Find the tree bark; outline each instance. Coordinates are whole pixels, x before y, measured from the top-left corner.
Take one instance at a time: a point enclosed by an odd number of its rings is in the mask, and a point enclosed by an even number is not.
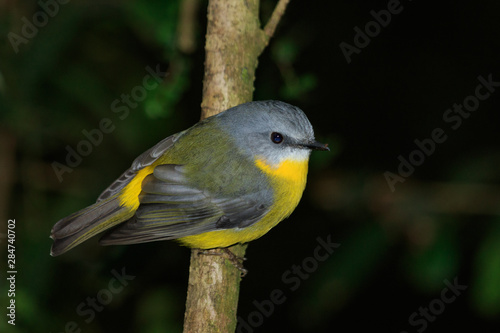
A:
[[[261,29],[259,17],[259,0],[210,0],[208,7],[208,18],[205,50],[206,54],[201,119],[217,114],[229,108],[252,100],[256,68],[258,63],[258,57],[267,45],[284,11],[289,0],[280,0],[266,27]],[[200,254],[198,249],[192,250],[184,326],[184,332],[234,332],[237,324],[236,315],[241,275],[240,271],[226,259],[224,252],[220,249],[209,250],[215,255]],[[244,257],[246,245],[235,245],[229,248],[236,256]]]
[[[252,100],[254,79],[258,55],[263,51],[264,34],[260,27],[258,15],[259,1],[255,0],[246,1],[238,0],[210,0],[208,7],[208,21],[205,48],[206,52],[205,73],[203,88],[202,119],[216,114],[229,108]]]

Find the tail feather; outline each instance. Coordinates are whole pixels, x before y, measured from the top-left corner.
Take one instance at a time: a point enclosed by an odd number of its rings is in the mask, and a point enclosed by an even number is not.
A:
[[[51,256],[57,256],[69,250],[93,236],[116,225],[125,221],[134,215],[134,211],[127,207],[121,206],[117,194],[107,199],[98,202],[73,214],[58,221],[54,226],[51,232],[51,237],[54,241],[51,250]]]

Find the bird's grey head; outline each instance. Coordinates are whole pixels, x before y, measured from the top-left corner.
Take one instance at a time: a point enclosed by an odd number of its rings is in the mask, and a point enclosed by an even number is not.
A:
[[[226,131],[229,137],[234,138],[238,146],[251,157],[257,157],[264,158],[269,165],[279,165],[282,161],[290,159],[301,161],[307,160],[312,149],[328,150],[327,146],[315,141],[313,128],[303,111],[297,107],[278,101],[257,101],[243,104],[232,108],[216,116],[222,130]]]

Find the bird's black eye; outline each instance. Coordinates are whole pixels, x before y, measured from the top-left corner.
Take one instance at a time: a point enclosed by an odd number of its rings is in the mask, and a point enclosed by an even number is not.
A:
[[[283,139],[283,135],[277,132],[273,132],[271,135],[271,141],[276,144],[278,144],[282,143]]]

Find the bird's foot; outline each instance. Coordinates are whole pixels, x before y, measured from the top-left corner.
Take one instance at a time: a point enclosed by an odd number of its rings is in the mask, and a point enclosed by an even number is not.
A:
[[[248,270],[244,268],[243,262],[248,259],[244,257],[240,257],[236,255],[228,248],[220,248],[224,251],[223,253],[219,252],[214,249],[202,250],[199,251],[198,254],[211,255],[219,256],[223,257],[233,264],[233,266],[237,268],[241,273],[241,277],[245,277],[248,272]]]

